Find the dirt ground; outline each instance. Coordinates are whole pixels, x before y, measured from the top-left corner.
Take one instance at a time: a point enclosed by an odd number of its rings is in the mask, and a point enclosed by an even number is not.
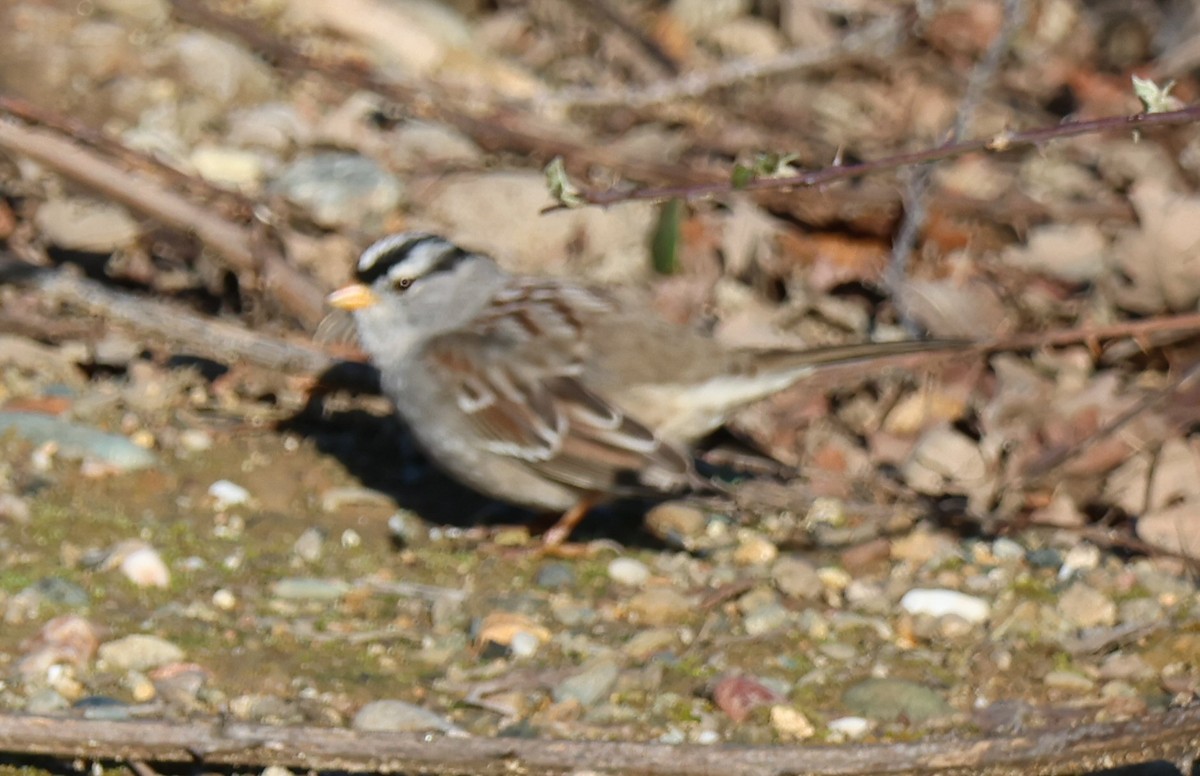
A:
[[[0,6],[0,645],[0,706],[7,712],[179,720],[203,717],[374,730],[696,744],[848,743],[965,737],[1126,720],[1195,706],[1200,686],[1200,447],[1195,384],[1200,276],[1200,136],[1194,120],[1200,13],[1192,2],[769,0],[574,1],[264,0],[241,4],[177,0],[22,0]],[[349,279],[359,250],[402,229],[432,230],[520,272],[649,290],[655,313],[738,346],[801,347],[930,337],[978,345],[834,369],[739,412],[696,452],[727,492],[606,506],[592,513],[564,551],[541,547],[546,518],[475,495],[424,459],[322,296]]]

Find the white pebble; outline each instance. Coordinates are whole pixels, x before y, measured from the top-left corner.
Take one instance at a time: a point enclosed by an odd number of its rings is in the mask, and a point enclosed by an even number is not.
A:
[[[212,483],[208,489],[208,495],[214,499],[214,510],[221,511],[233,506],[241,505],[248,502],[251,494],[245,488],[230,481],[222,479]]]
[[[850,716],[832,720],[828,724],[828,728],[830,732],[843,737],[850,738],[858,738],[868,732],[871,726],[871,722],[865,718]]]
[[[617,557],[610,562],[607,570],[610,578],[617,583],[631,587],[642,587],[650,579],[650,569],[643,563],[635,559],[626,557]]]
[[[513,655],[520,658],[529,658],[536,654],[540,646],[540,640],[536,634],[526,631],[519,631],[514,633],[510,642],[509,648]]]
[[[229,611],[236,607],[237,603],[237,598],[233,592],[225,588],[221,588],[214,592],[212,596],[212,604],[218,609],[225,611]]]
[[[1059,571],[1058,577],[1061,582],[1073,577],[1076,572],[1095,569],[1100,564],[1101,554],[1099,548],[1091,544],[1084,543],[1073,547],[1067,552]]]
[[[141,546],[125,554],[119,565],[119,569],[124,576],[139,587],[153,587],[166,588],[170,582],[170,572],[158,552],[150,546]]]
[[[914,589],[907,592],[900,600],[900,607],[912,614],[926,614],[936,617],[955,615],[971,623],[982,623],[990,616],[990,606],[985,600],[952,590],[944,589]]]

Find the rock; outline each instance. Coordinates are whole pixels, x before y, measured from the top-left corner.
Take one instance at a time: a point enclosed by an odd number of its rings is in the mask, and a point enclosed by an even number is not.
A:
[[[38,445],[55,443],[58,456],[69,459],[90,459],[119,471],[136,470],[155,466],[159,460],[153,453],[135,444],[122,436],[105,432],[58,418],[30,413],[0,411],[0,435],[10,430]]]
[[[800,710],[789,706],[781,705],[774,705],[770,711],[770,718],[771,726],[782,739],[795,741],[804,740],[812,737],[816,732],[814,726]]]
[[[858,738],[866,734],[872,727],[870,720],[860,717],[842,717],[830,721],[827,727],[831,733],[838,737],[849,738]]]
[[[230,108],[262,102],[271,98],[276,91],[274,72],[265,62],[241,46],[206,32],[190,31],[174,37],[169,43],[178,82],[185,85],[190,94],[202,95],[213,108],[227,112]]]
[[[315,563],[322,557],[325,538],[324,532],[316,527],[309,527],[293,543],[292,552],[299,560],[305,563]]]
[[[911,614],[926,614],[936,617],[955,615],[970,623],[981,623],[987,620],[990,615],[990,607],[987,601],[952,590],[940,589],[914,589],[909,591],[901,598],[900,607]]]
[[[227,142],[240,147],[257,149],[279,154],[286,152],[298,145],[308,144],[312,135],[312,127],[299,115],[294,107],[285,103],[265,103],[234,112],[228,118],[228,131],[225,138]]]
[[[754,709],[764,705],[777,703],[782,699],[780,694],[755,677],[738,674],[731,674],[718,679],[713,686],[712,694],[715,705],[723,711],[734,723],[740,723],[746,720]]]
[[[130,540],[119,545],[113,551],[113,560],[122,575],[139,587],[152,587],[165,588],[169,586],[171,578],[170,572],[158,551],[141,540]]]
[[[740,566],[764,566],[774,561],[778,556],[779,551],[776,545],[763,536],[755,532],[746,531],[741,533],[738,544],[733,553],[733,561]]]
[[[42,715],[51,715],[69,708],[71,704],[60,694],[51,688],[42,688],[33,692],[26,701],[24,711],[29,714]]]
[[[617,557],[610,562],[607,569],[610,579],[619,584],[629,587],[642,588],[650,578],[651,574],[650,569],[641,561],[627,557]]]
[[[357,154],[341,152],[325,152],[301,158],[291,163],[269,186],[271,191],[306,209],[315,222],[327,228],[352,228],[369,231],[379,231],[385,218],[397,209],[402,200],[403,188],[399,180],[370,159]]]
[[[207,490],[207,495],[213,499],[213,509],[218,512],[227,510],[231,507],[244,505],[249,503],[251,497],[247,489],[231,481],[222,479],[212,483]]]
[[[1091,692],[1095,687],[1095,682],[1087,677],[1075,672],[1062,670],[1064,671],[1052,671],[1043,676],[1043,682],[1047,687],[1081,693]]]
[[[952,714],[954,709],[939,695],[924,685],[900,679],[869,679],[850,687],[843,695],[843,701],[849,709],[868,718],[880,721],[891,721],[903,718],[912,723],[918,723]]]
[[[1110,597],[1082,582],[1076,582],[1060,596],[1056,608],[1059,614],[1069,623],[1078,628],[1109,627],[1116,623],[1117,607]]]
[[[98,253],[109,253],[128,246],[135,241],[140,231],[136,222],[124,208],[114,204],[86,199],[53,199],[44,203],[37,209],[34,220],[43,238],[51,245],[68,249]]]
[[[425,520],[415,513],[408,510],[401,510],[388,517],[387,526],[390,534],[396,542],[405,547],[417,546],[428,542],[430,538],[430,529]]]
[[[472,140],[451,127],[411,120],[395,130],[387,146],[392,167],[405,169],[436,164],[442,166],[457,165],[462,166],[469,163],[476,163],[483,154]]]
[[[544,565],[537,572],[535,583],[538,587],[554,590],[568,588],[576,584],[576,575],[573,568],[567,564],[559,562],[552,562]]]
[[[272,694],[244,694],[230,700],[228,706],[229,714],[238,719],[274,725],[294,725],[304,721],[304,715],[298,706],[293,702]]]
[[[531,220],[541,209],[552,204],[543,175],[532,172],[490,172],[448,175],[426,188],[428,215],[462,246],[493,254],[507,270],[529,274],[583,277],[601,283],[626,283],[647,277],[651,269],[649,239],[657,217],[658,207],[629,202],[607,210],[588,208],[559,211],[537,217],[537,229],[530,229]]]
[[[771,580],[782,594],[790,598],[805,600],[817,599],[822,593],[824,588],[816,567],[807,561],[794,556],[784,556],[775,562],[771,570]]]
[[[254,151],[211,145],[197,147],[192,153],[189,160],[194,170],[203,178],[219,185],[252,192],[262,181],[266,173],[266,164],[262,155]]]
[[[605,697],[613,687],[619,674],[619,667],[612,659],[602,658],[587,664],[582,671],[563,681],[553,688],[552,694],[555,702],[559,703],[570,700],[576,701],[586,708],[595,704]]]
[[[691,599],[669,588],[658,587],[640,592],[629,599],[627,606],[631,615],[636,621],[653,626],[678,624],[690,619],[694,611],[694,604]]]
[[[678,641],[678,636],[674,629],[662,628],[653,628],[638,632],[624,645],[622,652],[632,659],[643,664],[657,654],[669,651]]]
[[[271,585],[271,594],[277,598],[289,600],[328,601],[337,600],[351,590],[350,584],[342,580],[301,577],[280,579]]]
[[[99,648],[98,653],[99,661],[104,669],[117,672],[132,671],[146,671],[169,663],[181,661],[184,656],[183,650],[167,640],[149,634],[132,634],[125,637],[104,643]]]
[[[706,514],[696,507],[680,502],[667,501],[657,505],[648,511],[645,520],[646,528],[659,538],[680,546],[689,546],[691,542],[703,535],[708,521]]]
[[[481,621],[476,636],[477,643],[483,648],[490,643],[511,649],[514,638],[523,633],[534,637],[539,644],[549,641],[552,635],[550,631],[525,615],[515,612],[497,611],[489,614]]]
[[[77,615],[61,615],[50,620],[43,625],[36,636],[21,645],[25,653],[16,664],[17,673],[26,681],[45,676],[51,666],[65,663],[81,670],[87,666],[97,651],[99,644],[99,628],[87,619]]]
[[[365,704],[357,713],[350,724],[352,729],[367,732],[438,732],[450,735],[465,736],[466,732],[442,716],[421,707],[401,700],[385,699]]]

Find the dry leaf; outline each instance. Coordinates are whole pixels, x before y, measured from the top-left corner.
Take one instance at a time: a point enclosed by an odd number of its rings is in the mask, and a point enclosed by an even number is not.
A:
[[[1145,313],[1192,310],[1200,299],[1200,197],[1187,196],[1172,191],[1159,181],[1144,181],[1134,186],[1130,197],[1140,220],[1140,228],[1124,231],[1114,244],[1112,251],[1115,261],[1129,280],[1128,285],[1119,287],[1116,294],[1119,303],[1132,310]]]

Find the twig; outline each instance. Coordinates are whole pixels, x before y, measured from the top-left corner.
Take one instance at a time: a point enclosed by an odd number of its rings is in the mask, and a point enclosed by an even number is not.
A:
[[[569,89],[533,98],[530,105],[539,110],[582,108],[621,107],[635,109],[685,98],[697,98],[715,90],[802,69],[830,65],[852,57],[864,55],[883,56],[896,47],[904,30],[904,14],[894,14],[882,18],[846,36],[835,44],[820,48],[794,48],[770,58],[738,59],[709,71],[687,74],[675,80],[655,84],[642,89],[630,89],[597,91],[592,89]]]
[[[246,329],[241,326],[196,315],[179,306],[136,295],[111,290],[100,284],[63,271],[47,272],[33,283],[49,299],[82,307],[94,315],[123,323],[138,331],[187,346],[196,353],[224,363],[244,361],[276,371],[318,373],[331,367],[335,360],[328,354],[308,344],[290,342]]]
[[[1081,455],[1091,445],[1114,434],[1144,412],[1167,399],[1182,389],[1186,385],[1200,377],[1200,362],[1197,362],[1169,384],[1140,399],[1131,407],[1097,429],[1068,449],[1053,451],[1036,459],[1016,478],[1017,482],[1009,482],[1004,485],[1005,489],[1025,486],[1030,483],[1044,481],[1065,464]]]
[[[288,312],[311,329],[324,317],[323,295],[312,281],[294,269],[275,251],[256,256],[252,231],[225,220],[182,197],[173,190],[145,177],[128,171],[53,133],[25,126],[15,120],[0,117],[0,148],[25,156],[62,175],[171,228],[191,232],[218,255],[251,286],[272,294]]]
[[[644,54],[647,61],[653,64],[658,70],[672,76],[679,73],[678,63],[671,57],[653,40],[627,18],[607,0],[562,0],[577,10],[597,18],[615,28],[634,44],[637,50]]]
[[[917,328],[910,315],[903,289],[907,280],[908,260],[915,248],[917,238],[924,227],[927,216],[925,205],[931,181],[932,165],[927,163],[913,169],[904,196],[904,216],[894,241],[884,281],[897,308],[901,323],[911,333]],[[977,65],[972,71],[949,138],[950,142],[958,142],[966,135],[987,85],[994,79],[1003,55],[1008,49],[1014,36],[1024,22],[1024,5],[1022,0],[1005,0],[1003,26]]]
[[[917,151],[899,154],[857,164],[831,167],[790,176],[756,178],[740,186],[735,186],[730,180],[691,186],[650,187],[632,190],[610,189],[602,191],[583,191],[579,194],[588,204],[605,206],[630,201],[659,200],[674,198],[696,199],[739,191],[761,191],[774,189],[805,188],[880,172],[960,156],[967,153],[984,151],[996,153],[1008,151],[1018,147],[1036,145],[1053,140],[1089,134],[1184,124],[1200,120],[1200,105],[1193,105],[1176,111],[1103,117],[1092,120],[1064,123],[1054,126],[1016,132],[1003,132],[990,137],[952,143]],[[547,211],[563,209],[562,205],[551,206]]]
[[[926,776],[987,773],[996,776],[1073,774],[1159,760],[1186,763],[1200,748],[1200,705],[1126,721],[1047,730],[1031,730],[1015,736],[847,747],[831,746],[711,747],[648,743],[459,737],[430,734],[366,733],[340,729],[233,724],[214,722],[103,721],[9,715],[0,716],[0,751],[55,757],[264,766],[277,765],[309,769],[402,773],[546,776],[583,770],[646,776],[697,774],[724,776],[915,774]]]

